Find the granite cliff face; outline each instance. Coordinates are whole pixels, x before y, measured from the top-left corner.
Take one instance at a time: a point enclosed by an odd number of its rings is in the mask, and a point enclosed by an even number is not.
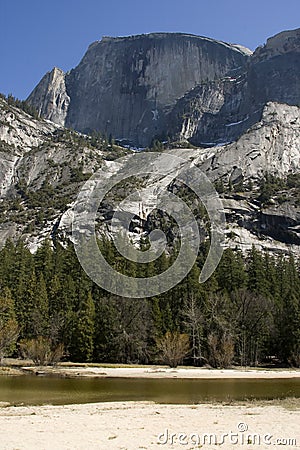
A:
[[[231,185],[232,189],[221,194],[228,224],[227,233],[228,239],[228,245],[246,250],[250,249],[252,244],[263,250],[267,249],[275,252],[279,250],[285,251],[289,250],[299,254],[300,236],[300,193],[299,184],[287,183],[280,184],[270,193],[266,204],[262,199],[262,195],[257,195],[263,179],[266,175],[279,179],[292,179],[295,175],[299,177],[300,159],[300,107],[270,102],[263,108],[261,120],[254,125],[235,142],[229,145],[213,147],[205,150],[198,150],[200,154],[198,159],[201,169],[206,172],[210,179],[219,183],[222,179],[222,186]]]
[[[299,174],[300,160],[300,108],[278,103],[269,103],[263,109],[262,118],[234,143],[209,148],[179,149],[192,164],[198,166],[218,186],[222,185],[221,195],[227,220],[226,245],[247,250],[254,244],[259,248],[284,253],[292,252],[300,255],[300,196],[299,192],[300,178]],[[5,100],[0,99],[0,246],[9,237],[17,240],[21,235],[33,251],[44,238],[63,240],[70,237],[74,202],[84,181],[101,166],[105,168],[107,176],[113,176],[120,167],[111,160],[124,154],[124,148],[108,146],[100,141],[94,146],[91,139],[44,120],[37,120],[15,107],[8,105]],[[137,203],[131,230],[133,240],[138,240],[143,232],[150,233],[154,225],[160,228],[160,224],[156,217],[149,215],[145,217],[144,210],[151,210],[152,194],[169,185],[172,170],[164,176],[154,175],[148,180],[144,190],[142,211]],[[99,212],[99,226],[107,232],[114,211],[124,193],[121,186],[119,191],[104,202]],[[284,181],[269,197],[267,202],[261,199],[260,186],[266,173]],[[292,177],[287,184],[287,177]]]
[[[34,95],[30,96],[28,100],[31,103],[35,106],[40,115],[57,124],[64,125],[66,118],[70,102],[70,98],[67,93],[65,81],[65,73],[60,69],[55,67],[52,71],[47,73],[43,78],[34,91]]]
[[[89,139],[64,129],[60,126],[42,119],[38,120],[21,110],[7,103],[4,99],[0,98],[0,247],[8,237],[16,240],[22,236],[33,251],[37,245],[47,237],[53,239],[63,214],[68,214],[69,207],[76,197],[79,188],[84,180],[89,177],[91,173],[99,167],[105,157],[105,153],[100,149],[92,147]]]
[[[242,47],[192,35],[159,33],[121,38],[105,38],[92,44],[78,66],[65,75],[56,68],[45,76],[27,99],[46,117],[59,124],[84,132],[99,131],[135,146],[148,146],[154,138],[177,140],[188,140],[195,145],[208,147],[234,141],[261,118],[264,105],[269,101],[294,105],[300,105],[300,29],[283,32],[267,40],[266,44],[252,53]]]
[[[244,66],[251,52],[236,45],[231,45],[207,38],[182,34],[153,33],[153,34],[121,38],[105,38],[91,45],[79,65],[65,75],[56,69],[44,77],[28,99],[45,117],[59,124],[84,132],[97,130],[121,140],[125,140],[136,146],[148,146],[154,137],[166,135],[166,119],[169,110],[175,106],[179,98],[202,83],[221,78],[230,70],[240,66]]]
[[[261,119],[264,106],[268,102],[285,103],[291,105],[300,105],[300,29],[283,32],[267,40],[267,44],[257,49],[244,66],[228,72],[225,77],[202,84],[196,87],[179,100],[167,118],[167,133],[178,139],[187,139],[196,145],[203,145],[208,147],[234,141],[253,125]]]

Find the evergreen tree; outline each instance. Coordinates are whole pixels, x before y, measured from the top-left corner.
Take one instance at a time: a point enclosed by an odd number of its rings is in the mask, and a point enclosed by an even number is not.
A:
[[[245,269],[245,265],[241,253],[238,251],[234,251],[230,248],[225,250],[223,254],[222,259],[217,269],[217,278],[220,288],[225,289],[230,293],[235,290],[244,288],[246,284],[247,277]]]
[[[293,257],[290,257],[289,260],[280,260],[278,268],[280,270],[281,284],[281,300],[277,307],[276,323],[278,332],[277,339],[277,347],[279,352],[279,356],[285,363],[300,367],[300,294],[300,281],[295,262]]]
[[[43,241],[42,245],[38,248],[34,256],[35,262],[36,274],[43,273],[44,280],[47,282],[52,278],[54,269],[54,257],[53,252],[50,241],[48,240]]]
[[[95,319],[95,309],[94,302],[90,291],[85,300],[83,300],[81,304],[75,320],[73,326],[73,331],[71,351],[71,358],[75,361],[83,362],[91,360],[93,355],[94,345]]]
[[[0,294],[0,364],[4,356],[11,355],[14,349],[16,341],[18,337],[18,325],[16,319],[14,308],[14,303],[11,294],[10,290],[8,288],[4,288]]]
[[[111,295],[92,283],[81,267],[72,245],[66,244],[65,248],[56,241],[54,247],[46,241],[33,256],[21,240],[15,246],[9,239],[0,251],[0,304],[5,304],[5,315],[0,307],[2,325],[10,316],[19,332],[19,340],[40,351],[49,346],[51,356],[58,351],[61,356],[64,348],[71,359],[83,361],[90,360],[120,362],[155,362],[155,342],[169,333],[187,334],[192,348],[191,361],[195,364],[210,362],[215,365],[227,365],[233,360],[241,364],[258,364],[267,357],[276,355],[278,362],[295,366],[300,365],[300,299],[299,261],[283,256],[279,258],[259,251],[253,247],[246,260],[237,250],[226,250],[220,265],[208,281],[203,284],[198,283],[199,273],[207,255],[209,247],[203,243],[198,260],[186,278],[171,290],[151,299],[125,299]],[[121,258],[112,242],[104,237],[99,244],[110,265],[132,277],[152,277],[166,271],[174,262],[178,249],[162,254],[155,262],[140,264]],[[142,250],[147,250],[147,243],[141,243]]]
[[[95,320],[94,355],[96,361],[105,362],[113,362],[118,360],[118,350],[115,337],[119,330],[119,323],[118,312],[116,311],[114,303],[111,297],[103,295],[99,295],[95,294]]]
[[[248,289],[253,292],[257,293],[264,296],[268,296],[268,283],[266,277],[264,262],[262,255],[253,245],[249,254],[248,271]]]
[[[35,337],[43,336],[44,337],[48,337],[49,333],[49,305],[46,284],[44,278],[43,273],[41,273],[37,282],[34,294],[34,301],[32,311],[32,327]]]
[[[9,238],[0,252],[0,287],[9,286],[13,286],[16,281],[15,264],[16,258],[16,254],[15,247],[12,241]]]
[[[30,267],[30,272],[25,271],[23,264],[23,260],[18,275],[17,283],[14,290],[15,304],[16,317],[20,327],[20,336],[23,338],[32,337],[34,333],[32,321],[32,314],[34,306],[37,289],[37,284],[35,270],[34,266]]]

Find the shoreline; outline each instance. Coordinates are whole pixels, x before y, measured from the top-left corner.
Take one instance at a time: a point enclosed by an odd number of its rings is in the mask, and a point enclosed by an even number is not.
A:
[[[260,405],[248,403],[241,405],[200,404],[194,405],[167,405],[150,402],[109,402],[62,406],[0,407],[1,447],[6,450],[39,448],[45,450],[56,448],[81,450],[86,449],[135,450],[139,449],[210,448],[220,448],[229,450],[248,447],[247,443],[252,444],[251,447],[265,449],[280,445],[278,439],[289,444],[284,444],[285,448],[300,448],[300,430],[297,425],[300,421],[300,410],[278,405]],[[206,439],[212,439],[210,444],[203,441]],[[217,445],[212,442],[217,439]]]
[[[300,378],[300,369],[263,369],[251,368],[247,369],[241,368],[224,369],[192,368],[185,368],[179,367],[175,369],[160,367],[104,367],[95,367],[91,366],[85,367],[78,366],[74,367],[62,366],[53,367],[38,367],[28,366],[19,368],[23,374],[33,374],[38,375],[63,377],[112,378],[140,378],[159,379],[163,378],[168,379],[244,379],[281,379]]]
[[[255,443],[251,448],[270,449],[283,444],[285,448],[293,449],[300,448],[300,430],[297,425],[300,421],[300,398],[291,398],[268,400],[240,400],[186,404],[157,403],[153,401],[110,401],[57,405],[48,404],[35,406],[15,405],[4,402],[0,404],[1,449],[7,450],[24,449],[34,449],[51,450],[55,448],[62,450],[97,450],[101,449],[118,450],[138,450],[193,448],[220,448],[227,450],[248,448],[247,443]],[[116,367],[73,365],[63,364],[53,367],[18,366],[22,374],[77,378],[101,378],[188,379],[218,380],[231,379],[300,379],[300,369],[267,369],[247,368],[217,369],[182,367],[174,369],[161,366],[127,367]],[[209,443],[206,439],[215,439],[215,443]]]

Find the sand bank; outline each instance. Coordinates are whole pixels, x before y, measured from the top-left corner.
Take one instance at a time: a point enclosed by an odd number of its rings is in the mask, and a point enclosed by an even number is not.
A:
[[[201,379],[219,379],[262,378],[266,379],[295,378],[300,378],[300,369],[274,369],[270,370],[266,369],[243,369],[239,368],[218,370],[219,369],[197,368],[178,368],[174,369],[150,366],[148,367],[119,367],[115,368],[109,367],[73,367],[59,366],[54,368],[48,367],[44,368],[28,367],[23,367],[24,371],[40,374],[55,374],[59,376],[82,377],[112,377],[135,378],[168,378]]]
[[[279,448],[295,449],[300,447],[300,409],[291,410],[281,406],[267,405],[261,406],[253,404],[229,406],[219,405],[163,405],[141,402],[119,402],[61,406],[17,407],[0,408],[1,449],[9,450],[16,449],[62,450],[66,449],[103,450],[171,449],[214,448],[229,450],[248,448],[262,449]]]

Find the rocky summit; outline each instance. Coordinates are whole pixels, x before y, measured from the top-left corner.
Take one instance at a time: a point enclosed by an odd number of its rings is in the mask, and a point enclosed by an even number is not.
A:
[[[242,46],[230,44],[203,37],[176,33],[158,33],[120,38],[105,37],[100,41],[91,44],[79,65],[66,74],[56,68],[46,74],[27,99],[44,117],[64,126],[86,133],[96,130],[136,147],[149,146],[154,139],[188,140],[195,145],[210,146],[235,140],[246,130],[260,119],[265,104],[270,101],[296,105],[300,105],[300,29],[280,33],[270,39],[253,53]]]
[[[245,65],[251,52],[239,46],[227,44],[203,37],[181,34],[156,33],[146,35],[118,38],[104,37],[101,41],[91,44],[79,65],[66,74],[56,68],[46,74],[28,98],[29,102],[36,107],[43,116],[57,123],[84,133],[96,130],[136,146],[148,146],[154,138],[166,136],[167,116],[175,107],[179,99],[198,86],[223,77],[229,71]]]

